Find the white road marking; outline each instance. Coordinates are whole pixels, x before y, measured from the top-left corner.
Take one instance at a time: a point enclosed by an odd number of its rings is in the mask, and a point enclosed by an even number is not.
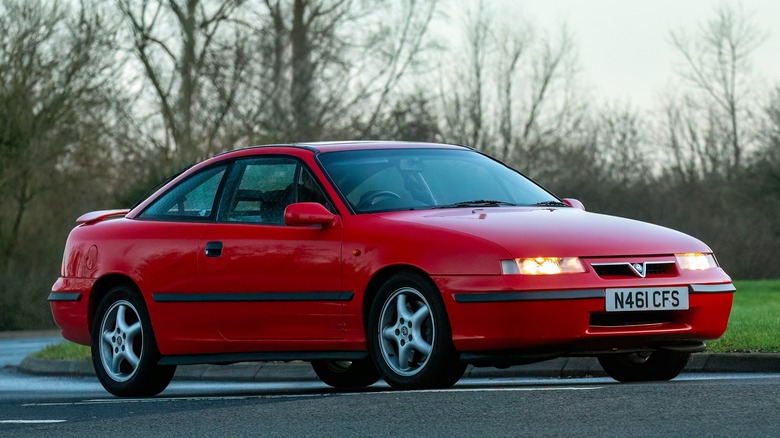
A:
[[[562,387],[538,387],[524,388],[520,387],[498,388],[457,388],[402,391],[387,391],[344,393],[293,394],[238,396],[215,396],[193,397],[169,397],[134,399],[94,399],[77,402],[45,403],[33,403],[21,405],[25,407],[44,406],[68,406],[114,404],[149,403],[190,401],[231,401],[240,400],[263,399],[304,398],[329,397],[367,396],[374,395],[391,395],[425,393],[508,392],[568,391],[576,391],[599,390],[603,387]]]
[[[517,392],[550,391],[557,391],[562,390],[566,391],[595,390],[602,389],[602,387],[546,387],[526,388],[512,387],[510,388],[457,388],[441,389],[419,390],[413,391],[411,392],[424,393],[433,393],[456,392]],[[382,393],[405,393],[410,391],[388,391]]]
[[[23,420],[0,420],[0,424],[44,424],[59,423],[66,422],[66,420]]]

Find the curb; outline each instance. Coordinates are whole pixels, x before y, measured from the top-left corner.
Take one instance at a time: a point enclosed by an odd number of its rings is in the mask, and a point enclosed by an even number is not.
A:
[[[174,380],[207,381],[243,381],[266,382],[305,381],[318,380],[310,365],[305,362],[249,362],[226,365],[196,365],[178,366]],[[490,367],[475,367],[470,364],[463,376],[467,378],[507,378],[530,377],[566,378],[585,377],[602,377],[606,376],[595,357],[573,357],[571,358],[559,358],[533,364],[516,366],[501,369]],[[698,353],[693,355],[685,369],[684,373],[780,373],[780,353]],[[83,376],[96,376],[90,360],[57,360],[43,359],[27,356],[17,368],[20,372],[38,375]]]
[[[61,331],[58,329],[47,329],[43,330],[36,330],[14,331],[0,331],[0,340],[15,339],[27,339],[31,338],[54,337],[61,337]]]

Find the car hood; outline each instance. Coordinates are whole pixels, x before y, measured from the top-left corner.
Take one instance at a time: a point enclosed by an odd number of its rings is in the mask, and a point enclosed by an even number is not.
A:
[[[663,227],[633,220],[588,212],[572,208],[528,208],[500,207],[496,208],[476,208],[399,212],[386,214],[386,219],[445,229],[487,240],[502,246],[514,257],[563,256],[595,257],[600,256],[663,255],[690,252],[711,252],[709,248],[699,240],[680,232]]]

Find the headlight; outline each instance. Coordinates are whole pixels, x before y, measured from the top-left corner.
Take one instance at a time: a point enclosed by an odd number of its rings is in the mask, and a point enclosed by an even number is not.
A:
[[[718,265],[713,255],[708,253],[686,253],[684,254],[675,254],[680,269],[685,270],[703,270],[717,267]]]
[[[544,275],[549,275],[569,273],[581,273],[585,272],[585,267],[578,257],[538,257],[534,258],[522,258],[511,260],[501,260],[502,274]]]

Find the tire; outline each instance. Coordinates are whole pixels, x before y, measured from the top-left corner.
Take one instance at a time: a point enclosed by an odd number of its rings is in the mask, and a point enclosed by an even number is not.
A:
[[[319,378],[325,383],[335,388],[362,388],[377,382],[381,377],[371,360],[349,361],[327,360],[316,360],[311,362],[312,367]]]
[[[429,278],[413,273],[400,273],[391,277],[381,286],[373,300],[369,314],[367,333],[369,352],[376,368],[389,385],[397,389],[445,388],[454,385],[463,375],[467,364],[461,362],[453,345],[451,331],[445,308],[439,292]]]
[[[606,373],[615,380],[623,382],[663,381],[670,380],[678,376],[688,362],[691,353],[660,350],[649,353],[635,353],[603,355],[598,357],[599,362]]]
[[[92,325],[92,342],[91,349],[93,366],[100,382],[107,391],[114,395],[122,397],[153,396],[164,390],[170,382],[175,371],[176,366],[161,366],[157,364],[160,357],[145,304],[136,288],[128,285],[120,285],[111,289],[98,305]]]

